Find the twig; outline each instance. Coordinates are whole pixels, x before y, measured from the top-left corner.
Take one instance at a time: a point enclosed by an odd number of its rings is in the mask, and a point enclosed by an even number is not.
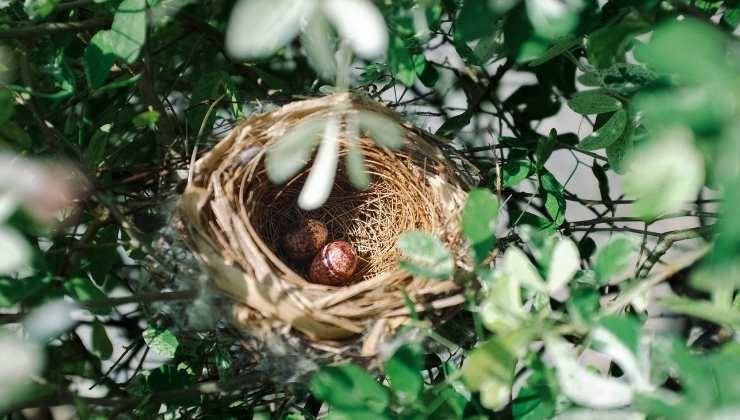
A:
[[[43,23],[36,25],[10,29],[0,30],[0,39],[13,39],[36,38],[40,36],[69,32],[80,32],[88,30],[93,30],[104,29],[110,27],[112,20],[108,18],[96,18],[82,21],[60,23],[56,22]]]
[[[670,278],[677,273],[686,268],[691,266],[708,253],[711,249],[711,245],[708,245],[688,254],[678,261],[666,264],[666,268],[663,272],[639,281],[631,287],[622,292],[614,301],[605,308],[604,314],[614,314],[618,312],[628,305],[637,297],[646,292],[658,284]]]

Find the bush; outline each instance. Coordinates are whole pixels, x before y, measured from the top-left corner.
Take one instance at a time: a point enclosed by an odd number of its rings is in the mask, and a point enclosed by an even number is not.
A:
[[[740,205],[740,5],[736,0],[590,1],[580,0],[241,0],[237,2],[170,0],[77,1],[31,0],[0,3],[0,355],[0,411],[10,418],[62,415],[55,407],[66,406],[80,418],[267,418],[650,418],[740,417],[740,353],[736,333],[740,323],[740,227],[733,209]],[[219,297],[199,287],[208,277],[180,242],[172,208],[188,179],[190,161],[212,146],[241,119],[302,98],[347,91],[379,101],[415,124],[453,141],[442,147],[451,160],[469,161],[475,169],[460,175],[474,181],[459,222],[470,256],[456,262],[432,234],[413,231],[398,240],[402,268],[417,276],[456,280],[464,287],[465,307],[440,326],[416,315],[384,349],[377,371],[283,348],[283,343],[262,343],[283,358],[260,357],[224,319]],[[301,205],[310,209],[322,203],[334,177],[315,180]],[[274,167],[299,171],[287,155],[271,150]],[[357,159],[349,170],[352,182],[362,188],[367,180]],[[394,127],[380,123],[376,142],[393,142]],[[316,159],[315,168],[332,164],[332,157]]]

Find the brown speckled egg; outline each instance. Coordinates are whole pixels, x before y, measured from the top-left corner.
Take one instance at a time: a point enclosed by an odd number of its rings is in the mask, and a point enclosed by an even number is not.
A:
[[[346,285],[356,270],[357,264],[357,255],[352,245],[344,241],[335,241],[329,243],[322,248],[312,262],[309,273],[309,277],[312,282],[332,286],[341,286]]]
[[[297,226],[284,235],[282,245],[284,251],[289,258],[296,262],[304,262],[309,260],[314,257],[321,248],[328,241],[328,231],[326,225],[319,220],[311,219],[306,219]]]

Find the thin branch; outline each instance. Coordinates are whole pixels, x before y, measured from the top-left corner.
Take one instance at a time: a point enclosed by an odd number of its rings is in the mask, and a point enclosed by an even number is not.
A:
[[[51,35],[69,32],[81,32],[89,30],[96,30],[109,28],[112,22],[111,18],[96,18],[82,21],[60,23],[56,22],[43,23],[36,25],[10,29],[0,30],[0,39],[15,39],[36,38],[40,36]]]

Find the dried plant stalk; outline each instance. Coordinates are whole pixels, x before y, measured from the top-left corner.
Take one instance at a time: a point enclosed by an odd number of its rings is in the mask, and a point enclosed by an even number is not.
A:
[[[251,117],[234,128],[227,137],[194,164],[192,178],[178,205],[188,229],[187,242],[210,271],[212,285],[234,301],[234,322],[256,335],[280,333],[300,336],[303,341],[323,351],[343,352],[352,344],[368,357],[378,352],[378,345],[392,335],[408,318],[405,295],[417,304],[415,310],[433,312],[460,306],[463,301],[459,285],[452,281],[427,281],[397,269],[398,256],[395,246],[398,236],[407,230],[418,229],[430,232],[442,240],[461,262],[462,242],[459,230],[459,217],[468,184],[456,169],[467,162],[454,164],[445,157],[438,146],[443,140],[402,121],[398,115],[374,102],[344,93],[290,104],[273,111]],[[348,181],[345,168],[340,165],[333,190],[327,202],[318,210],[306,212],[298,208],[296,201],[310,166],[283,185],[274,185],[268,180],[264,166],[265,153],[290,129],[308,118],[327,118],[339,102],[351,112],[363,110],[382,113],[401,124],[406,141],[403,149],[395,151],[379,146],[369,139],[361,137],[360,144],[372,182],[365,191],[355,190]],[[327,224],[331,238],[350,241],[359,252],[359,268],[348,287],[334,287],[310,283],[304,268],[291,265],[280,249],[280,237],[303,216],[318,219]],[[346,139],[342,139],[341,158],[346,151]]]

